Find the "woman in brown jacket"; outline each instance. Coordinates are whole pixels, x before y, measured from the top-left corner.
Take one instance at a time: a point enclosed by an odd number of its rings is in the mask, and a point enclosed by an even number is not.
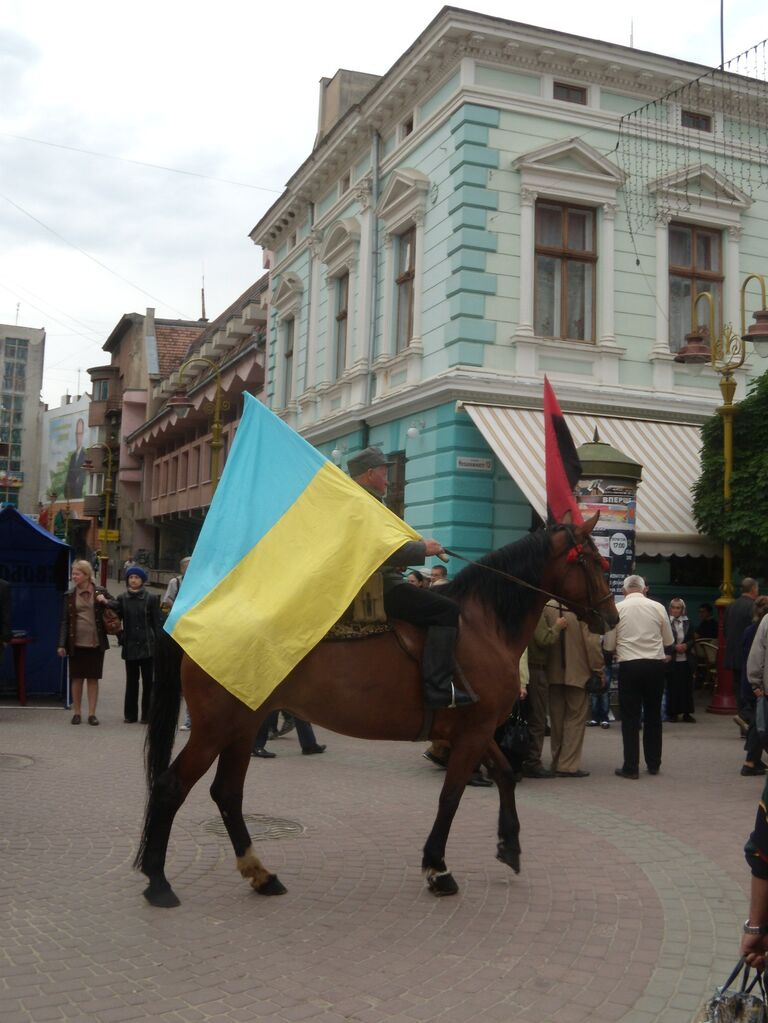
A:
[[[73,712],[71,724],[80,724],[83,681],[87,681],[88,721],[89,725],[99,725],[96,710],[98,695],[98,682],[102,676],[104,652],[110,646],[104,626],[103,613],[106,599],[111,599],[108,592],[95,584],[91,564],[83,559],[73,562],[71,574],[73,586],[65,596],[59,638],[58,654],[62,657],[68,656]]]

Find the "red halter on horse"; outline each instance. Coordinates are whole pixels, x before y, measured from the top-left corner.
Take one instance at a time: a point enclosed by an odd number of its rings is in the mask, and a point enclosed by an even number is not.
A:
[[[179,903],[164,873],[166,852],[174,816],[193,786],[218,757],[218,765],[211,791],[233,845],[240,872],[260,894],[282,894],[286,888],[256,857],[242,814],[243,787],[255,734],[268,712],[280,708],[339,733],[362,738],[412,741],[420,735],[425,720],[419,666],[391,632],[360,641],[320,643],[306,656],[257,710],[250,710],[185,655],[182,664],[182,684],[192,723],[189,741],[169,766],[181,695],[159,677],[147,741],[148,803],[136,866],[150,879],[144,895],[152,905],[168,907]],[[462,617],[456,659],[479,702],[468,708],[435,711],[428,737],[450,741],[451,752],[434,824],[424,847],[422,865],[432,892],[451,895],[459,890],[444,860],[449,831],[467,781],[480,760],[498,786],[500,806],[496,857],[519,872],[520,850],[514,775],[493,738],[496,727],[508,717],[519,693],[518,664],[548,598],[554,596],[599,634],[614,626],[619,617],[605,579],[603,562],[590,537],[598,515],[582,524],[556,526],[533,533],[466,566],[440,593],[458,602]]]

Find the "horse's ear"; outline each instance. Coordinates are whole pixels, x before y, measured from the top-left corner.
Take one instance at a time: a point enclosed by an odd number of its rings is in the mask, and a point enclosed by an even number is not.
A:
[[[572,525],[573,521],[572,512],[568,509],[563,516],[560,524],[567,525]]]
[[[579,533],[583,536],[590,535],[597,524],[600,517],[600,512],[598,509],[595,514],[588,519],[584,521],[583,525],[578,528]]]

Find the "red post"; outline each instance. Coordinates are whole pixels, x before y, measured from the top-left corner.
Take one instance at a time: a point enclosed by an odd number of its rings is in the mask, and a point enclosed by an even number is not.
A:
[[[718,645],[717,668],[717,686],[711,702],[706,709],[708,713],[728,715],[734,715],[738,710],[736,695],[734,691],[734,682],[732,669],[724,667],[725,647],[725,615],[728,606],[732,603],[732,598],[727,598],[723,604],[719,598],[716,602],[718,613]]]
[[[100,585],[105,588],[107,587],[108,563],[108,555],[99,555],[100,567]]]

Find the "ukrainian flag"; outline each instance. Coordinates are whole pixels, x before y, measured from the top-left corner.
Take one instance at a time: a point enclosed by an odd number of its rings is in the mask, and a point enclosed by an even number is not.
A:
[[[369,576],[402,545],[420,536],[334,465],[257,400],[246,393],[244,413],[216,493],[165,628],[196,663],[245,704],[255,710],[340,617]]]

